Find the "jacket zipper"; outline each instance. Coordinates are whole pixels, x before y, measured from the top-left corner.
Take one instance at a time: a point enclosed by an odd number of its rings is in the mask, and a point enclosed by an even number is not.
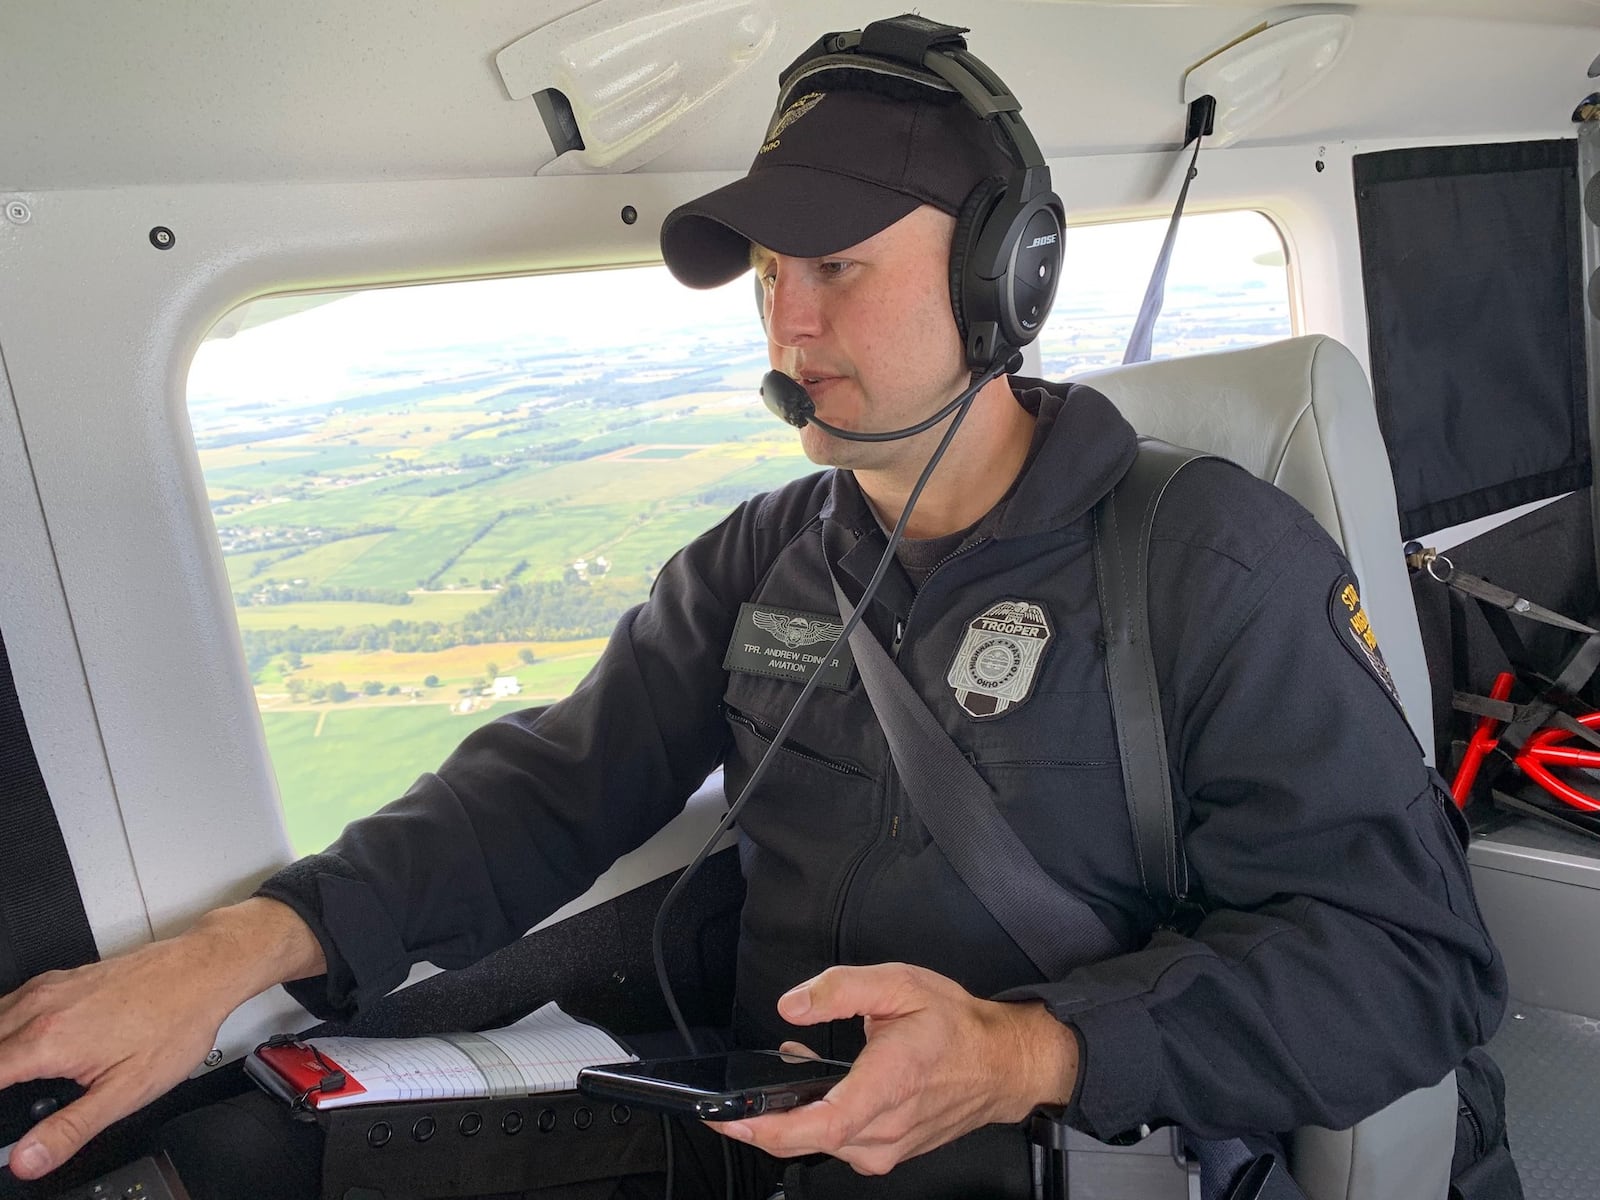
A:
[[[900,815],[894,811],[893,796],[899,780],[891,759],[885,763],[885,778],[882,792],[884,811],[878,836],[867,846],[857,853],[849,864],[839,886],[833,913],[832,929],[833,961],[839,963],[844,961],[843,946],[843,929],[850,891],[863,866],[884,845],[898,838]]]
[[[985,765],[992,766],[1055,767],[1082,768],[1102,768],[1120,765],[1117,760],[1068,760],[1046,759],[1030,759],[1028,760],[992,760]],[[974,756],[969,753],[965,756],[974,767],[978,765]]]
[[[900,813],[896,811],[895,796],[899,786],[899,778],[891,756],[886,755],[883,797],[885,812],[878,837],[851,861],[841,882],[833,915],[833,961],[843,962],[843,929],[852,887],[862,868],[870,858],[886,845],[898,839],[900,828]],[[904,618],[897,618],[889,651],[892,662],[898,659],[912,612],[921,593],[920,588]],[[975,549],[990,539],[986,537],[954,551],[938,561],[930,571],[927,578],[954,559]],[[827,1040],[830,1054],[836,1055],[831,1031]]]
[[[866,772],[850,763],[829,759],[798,746],[791,740],[786,740],[782,748],[784,752],[842,774],[852,776],[865,777]],[[724,709],[727,719],[744,727],[764,741],[771,743],[776,735],[776,728],[759,721],[743,712],[725,705]]]
[[[897,658],[903,642],[904,634],[917,603],[926,586],[926,582],[939,570],[955,559],[968,553],[987,543],[991,538],[984,537],[967,545],[958,548],[937,562],[930,570],[924,581],[923,587],[919,588],[903,620],[898,621],[893,646],[892,657]]]
[[[1472,1157],[1474,1162],[1482,1157],[1487,1147],[1482,1127],[1475,1113],[1468,1103],[1463,1102],[1458,1105],[1458,1116],[1463,1117],[1467,1120],[1472,1132],[1474,1151]]]

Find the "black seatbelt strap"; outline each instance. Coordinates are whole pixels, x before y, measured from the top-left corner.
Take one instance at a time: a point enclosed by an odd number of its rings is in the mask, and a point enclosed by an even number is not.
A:
[[[1542,606],[1509,590],[1455,567],[1447,556],[1432,549],[1418,549],[1407,552],[1408,566],[1425,570],[1435,580],[1496,609],[1521,617],[1573,632],[1593,635],[1600,632],[1593,627]]]
[[[67,849],[34,753],[14,683],[4,642],[0,636],[0,994],[8,993],[39,973],[95,961],[98,956]]]
[[[1147,895],[1165,909],[1184,899],[1189,891],[1186,861],[1175,823],[1165,731],[1149,629],[1148,608],[1148,559],[1155,512],[1168,483],[1190,462],[1211,456],[1141,437],[1137,458],[1116,487],[1098,503],[1093,513],[1095,572],[1102,617],[1108,685],[1126,797],[1142,884]]]
[[[1087,904],[1049,876],[1001,814],[991,789],[959,749],[863,622],[852,631],[850,643],[864,686],[887,739],[894,764],[926,829],[965,884],[1047,980],[1061,978],[1071,967],[1107,957],[1120,949],[1116,939]],[[833,584],[842,619],[848,621],[854,610],[835,576]]]

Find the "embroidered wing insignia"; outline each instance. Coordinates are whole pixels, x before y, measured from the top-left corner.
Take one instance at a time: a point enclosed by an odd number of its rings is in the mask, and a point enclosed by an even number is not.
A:
[[[756,626],[768,632],[792,649],[836,639],[844,627],[840,624],[812,620],[808,618],[754,610],[750,617]]]

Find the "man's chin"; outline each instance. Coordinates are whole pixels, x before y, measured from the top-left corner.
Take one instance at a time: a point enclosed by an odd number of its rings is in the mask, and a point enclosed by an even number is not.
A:
[[[865,452],[871,449],[870,444],[854,442],[837,437],[813,426],[802,429],[800,438],[802,449],[810,461],[818,466],[850,469],[860,465],[865,457]]]

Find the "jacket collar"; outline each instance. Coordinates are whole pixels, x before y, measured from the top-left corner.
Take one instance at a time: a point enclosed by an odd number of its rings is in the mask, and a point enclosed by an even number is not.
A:
[[[1136,436],[1133,429],[1106,397],[1086,385],[1055,383],[1014,376],[1010,380],[1015,398],[1038,419],[1042,440],[1022,480],[1005,505],[994,532],[1000,538],[1024,536],[1064,527],[1084,516],[1124,475],[1136,455]],[[838,522],[860,536],[877,525],[851,471],[833,471],[828,496],[819,513],[823,520]]]

